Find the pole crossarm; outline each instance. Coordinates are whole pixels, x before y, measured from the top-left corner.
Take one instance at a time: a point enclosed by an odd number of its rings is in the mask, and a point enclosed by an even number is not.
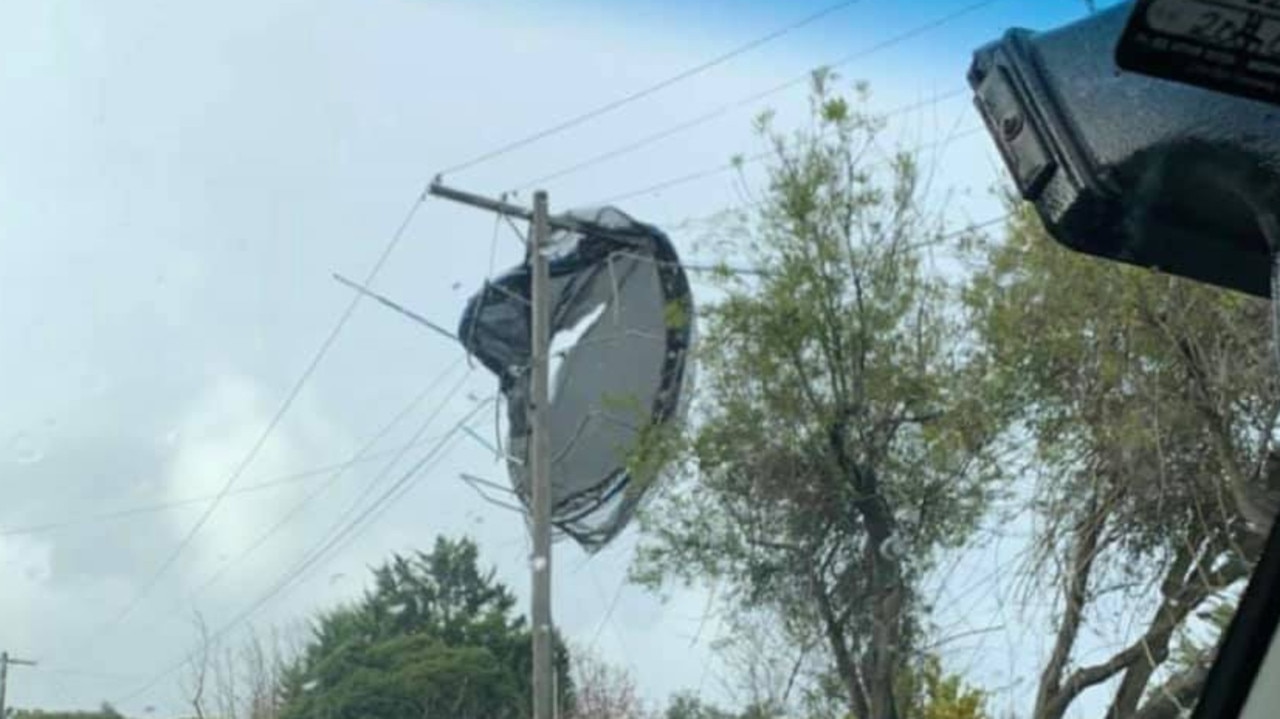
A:
[[[33,660],[24,659],[12,656],[7,652],[0,652],[0,719],[6,718],[6,698],[8,670],[9,666],[37,666],[37,662]]]
[[[494,199],[443,185],[437,180],[428,186],[427,193],[433,196],[496,213],[500,215],[522,219],[532,223],[534,219],[534,210],[499,199]],[[550,230],[562,230],[606,237],[625,243],[635,242],[635,237],[612,231],[607,227],[570,216],[562,215],[552,216],[548,214],[544,221]]]

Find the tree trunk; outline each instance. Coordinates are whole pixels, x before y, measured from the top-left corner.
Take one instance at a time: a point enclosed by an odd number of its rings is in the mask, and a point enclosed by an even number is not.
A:
[[[843,418],[830,428],[829,440],[838,465],[856,497],[854,504],[862,519],[867,532],[869,573],[872,578],[871,596],[873,601],[872,618],[874,624],[872,634],[871,665],[862,672],[869,685],[867,719],[899,719],[894,691],[896,680],[902,670],[902,629],[905,606],[899,560],[884,549],[895,531],[895,522],[890,508],[880,492],[879,479],[874,468],[854,461],[846,450],[847,418]]]
[[[1168,656],[1169,642],[1178,623],[1168,622],[1162,629],[1144,637],[1144,652],[1137,662],[1126,671],[1107,714],[1107,719],[1119,719],[1132,716],[1136,711],[1154,671]],[[1171,613],[1173,608],[1170,603],[1183,593],[1187,573],[1191,567],[1193,559],[1189,550],[1183,550],[1176,554],[1167,571],[1161,585],[1164,600],[1151,623],[1153,628],[1160,626],[1161,620]]]
[[[884,596],[877,598],[877,609],[874,615],[873,646],[874,669],[870,701],[871,719],[897,719],[899,715],[895,695],[895,681],[901,669],[901,646],[902,593],[899,585],[887,588]]]
[[[1058,629],[1052,654],[1041,675],[1033,715],[1037,719],[1061,719],[1069,701],[1062,701],[1062,680],[1073,649],[1083,617],[1083,611],[1086,603],[1089,577],[1101,535],[1103,522],[1096,512],[1092,512],[1077,529],[1075,545],[1069,575],[1064,587],[1065,608]]]
[[[858,719],[870,717],[870,708],[861,673],[848,645],[843,628],[837,618],[833,607],[821,579],[811,575],[810,582],[829,647],[835,660],[837,671],[848,693],[851,708]]]

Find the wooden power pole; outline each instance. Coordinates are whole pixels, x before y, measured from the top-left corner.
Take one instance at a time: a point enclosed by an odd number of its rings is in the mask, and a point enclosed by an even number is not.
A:
[[[576,230],[582,226],[570,218],[550,218],[547,193],[540,190],[534,193],[533,210],[445,187],[437,179],[428,190],[432,195],[506,215],[530,220],[531,230],[527,251],[531,274],[530,301],[531,306],[530,349],[531,394],[527,412],[530,430],[529,449],[532,542],[533,550],[531,559],[532,599],[531,605],[533,670],[532,675],[532,696],[533,719],[554,719],[556,703],[551,595],[551,518],[550,445],[548,431],[550,319],[551,298],[548,261],[545,252],[551,227]]]
[[[6,718],[6,697],[8,668],[10,665],[21,666],[36,666],[36,661],[22,659],[10,656],[8,652],[0,652],[0,719]]]
[[[532,564],[532,591],[534,719],[554,719],[551,592],[551,497],[547,407],[549,399],[549,367],[550,323],[549,268],[544,250],[548,240],[548,200],[546,192],[539,190],[534,195],[533,222],[529,252],[531,271],[531,365],[531,474],[533,553]]]

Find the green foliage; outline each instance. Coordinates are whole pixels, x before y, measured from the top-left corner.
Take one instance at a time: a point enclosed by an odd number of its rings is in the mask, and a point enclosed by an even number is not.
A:
[[[1010,200],[1014,213],[1004,239],[969,238],[969,250],[979,269],[965,296],[979,332],[980,352],[990,370],[991,404],[1010,420],[1010,432],[1029,439],[1036,481],[1031,509],[1038,514],[1037,552],[1023,571],[1028,589],[1057,584],[1070,610],[1059,615],[1052,661],[1043,668],[1036,717],[1060,717],[1086,685],[1068,672],[1080,626],[1098,620],[1105,601],[1124,608],[1143,633],[1104,670],[1088,674],[1091,684],[1120,677],[1109,716],[1131,716],[1154,688],[1174,637],[1200,607],[1246,576],[1259,548],[1257,527],[1271,522],[1278,478],[1270,459],[1280,403],[1268,346],[1268,307],[1263,301],[1139,268],[1104,261],[1067,250],[1049,237],[1031,210]],[[1025,471],[1014,463],[1005,466],[1011,475]],[[1184,657],[1184,668],[1197,662]]]
[[[1210,532],[1223,531],[1238,519],[1237,507],[1216,501],[1233,479],[1243,468],[1259,464],[1277,404],[1267,349],[1267,310],[1264,302],[1142,269],[1102,261],[1064,249],[1048,237],[1034,216],[1024,208],[1014,216],[1006,242],[974,244],[986,268],[973,282],[967,297],[980,323],[983,344],[1009,404],[1019,406],[1019,417],[1034,438],[1038,462],[1058,473],[1040,501],[1061,510],[1063,520],[1077,515],[1099,480],[1115,485],[1127,557],[1140,560]]]
[[[680,693],[672,697],[666,709],[661,715],[661,719],[768,719],[768,715],[762,715],[762,708],[748,708],[744,713],[738,714],[731,713],[704,702],[693,694],[687,693]]]
[[[515,597],[489,573],[479,570],[477,548],[471,540],[452,541],[439,537],[432,552],[396,557],[373,571],[375,585],[360,602],[323,614],[315,624],[311,643],[285,677],[283,719],[395,719],[406,716],[444,716],[481,719],[527,718],[531,676],[530,634],[523,617],[514,615]],[[557,642],[562,698],[570,705],[573,697],[567,670],[567,651]]]
[[[925,658],[919,667],[909,668],[900,675],[900,696],[906,697],[901,719],[990,719],[986,709],[987,696],[983,691],[965,685],[959,676],[945,674],[938,657],[930,655]]]
[[[859,112],[853,102],[832,92],[835,74],[823,70],[813,77],[812,130],[790,135],[775,130],[767,114],[756,125],[774,153],[767,192],[756,216],[726,230],[737,256],[763,272],[751,281],[722,277],[725,299],[706,309],[698,359],[701,385],[694,425],[685,438],[689,471],[684,481],[666,486],[641,520],[646,533],[633,575],[656,588],[672,581],[724,580],[741,607],[772,607],[796,640],[825,636],[845,677],[865,673],[865,680],[847,685],[846,701],[858,704],[856,684],[871,687],[877,717],[891,715],[892,678],[901,667],[922,622],[912,590],[940,548],[959,546],[968,537],[991,495],[986,450],[998,422],[985,410],[980,369],[965,359],[963,330],[948,306],[953,290],[923,265],[925,247],[935,244],[940,222],[921,207],[921,172],[911,155],[898,155],[877,171],[862,160],[878,143],[879,120]]]

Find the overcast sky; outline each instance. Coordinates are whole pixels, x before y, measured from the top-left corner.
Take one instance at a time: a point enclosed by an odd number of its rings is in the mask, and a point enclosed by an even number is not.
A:
[[[234,485],[237,490],[343,461],[376,436],[377,460],[356,465],[324,491],[327,472],[228,496],[173,564],[165,564],[209,504],[199,500],[108,522],[93,515],[207,497],[220,491],[254,444],[352,297],[330,274],[362,277],[433,173],[689,68],[820,8],[828,2],[716,2],[548,0],[270,0],[176,3],[153,0],[45,0],[0,4],[0,426],[0,648],[42,663],[11,672],[10,702],[27,708],[89,707],[126,696],[181,659],[192,644],[194,610],[215,628],[240,615],[329,533],[388,459],[440,407],[425,437],[437,437],[497,389],[483,369],[468,370],[458,347],[369,302],[361,305],[277,429]],[[445,179],[466,189],[495,194],[752,95],[964,7],[972,0],[866,1],[584,125]],[[588,563],[574,546],[558,545],[554,607],[562,631],[634,672],[644,695],[655,702],[686,687],[727,702],[707,645],[717,632],[703,589],[673,594],[666,603],[622,582],[634,537],[627,536]],[[437,534],[474,536],[503,579],[525,598],[528,584],[523,523],[480,499],[457,478],[462,471],[505,482],[504,471],[480,442],[463,438],[384,514],[290,590],[251,613],[258,627],[289,622],[361,592],[371,566],[394,552],[427,547]],[[375,284],[378,289],[452,328],[466,298],[490,271],[519,261],[515,235],[481,212],[432,200],[424,204]],[[1048,28],[1083,16],[1081,0],[1027,3],[1006,0],[839,68],[846,78],[871,81],[873,108],[888,109],[963,87],[969,54],[1010,27]],[[804,111],[803,85],[739,106],[670,139],[547,184],[554,209],[592,203],[724,163],[734,154],[760,149],[749,128],[752,113],[773,106],[784,124]],[[667,224],[686,258],[700,256],[686,219],[706,215],[738,201],[730,175],[719,174],[627,199],[620,206],[643,220]],[[998,178],[995,155],[981,134],[958,140],[938,155],[940,186],[961,192],[948,211],[956,225],[989,219],[1000,209],[986,191]],[[909,145],[978,126],[967,94],[896,119],[891,132]],[[959,647],[949,656],[988,686],[1008,685],[1026,646],[1002,639]],[[118,706],[127,713],[169,715],[183,709],[176,674]],[[1001,554],[988,548],[963,559],[958,593],[1000,570]],[[389,431],[385,425],[437,379],[434,389]],[[480,407],[474,425],[490,435],[493,411]],[[954,620],[987,625],[977,606]]]

